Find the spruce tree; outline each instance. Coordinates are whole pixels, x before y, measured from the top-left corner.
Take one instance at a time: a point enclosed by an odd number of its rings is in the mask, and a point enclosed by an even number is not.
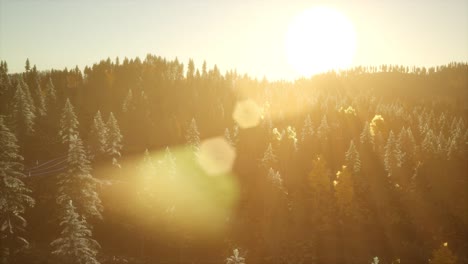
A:
[[[33,98],[30,91],[30,87],[28,85],[24,80],[22,77],[19,77],[17,81],[18,81],[18,86],[19,84],[22,88],[26,99],[30,107],[31,111],[35,114],[36,114],[36,106],[35,106]]]
[[[264,168],[269,169],[267,168],[272,168],[275,163],[277,162],[277,158],[275,154],[271,143],[269,143],[268,147],[267,147],[261,160],[261,164]]]
[[[227,140],[227,141],[231,146],[235,146],[234,145],[231,138],[229,128],[225,128],[224,135],[224,139]]]
[[[330,132],[330,127],[329,127],[326,115],[325,114],[322,118],[321,122],[318,128],[317,129],[317,137],[321,140],[326,140],[328,139],[328,135]]]
[[[20,138],[24,138],[25,135],[31,135],[34,131],[34,125],[35,115],[32,109],[31,104],[27,99],[24,91],[24,87],[18,83],[16,87],[16,91],[13,98],[12,105],[12,118],[14,126],[16,133]]]
[[[273,185],[279,188],[279,189],[283,189],[283,181],[281,176],[279,172],[280,171],[276,171],[272,168],[270,168],[268,172],[268,176],[269,180],[273,183]]]
[[[33,88],[33,95],[35,102],[36,108],[36,112],[38,116],[45,116],[47,113],[47,109],[46,104],[45,97],[41,88],[39,77],[36,77],[34,80],[35,84]]]
[[[58,257],[61,263],[74,264],[100,264],[96,257],[100,246],[97,241],[91,238],[92,236],[92,232],[87,222],[85,217],[80,217],[76,210],[71,200],[67,200],[65,207],[65,212],[60,224],[62,228],[59,238],[55,239],[51,244],[53,248],[52,254]]]
[[[351,140],[350,145],[346,153],[346,157],[345,158],[347,166],[352,172],[356,174],[360,172],[361,168],[361,164],[360,157],[359,153],[355,145],[353,140]]]
[[[122,112],[124,113],[128,113],[134,111],[136,108],[135,102],[134,100],[133,93],[131,89],[130,88],[122,104]]]
[[[79,214],[87,218],[91,217],[102,218],[101,213],[103,209],[97,190],[98,182],[91,174],[91,167],[82,142],[78,135],[74,135],[69,139],[68,157],[66,163],[67,170],[64,172],[58,175],[58,190],[57,203],[63,206],[70,200],[74,200]]]
[[[385,168],[388,173],[388,176],[391,176],[396,172],[397,168],[401,167],[404,156],[400,149],[400,148],[397,141],[394,136],[393,131],[390,131],[388,139],[385,148],[384,160],[384,164]]]
[[[432,257],[430,263],[433,264],[456,264],[457,262],[457,258],[452,252],[448,246],[448,243],[443,243],[440,247],[432,252]]]
[[[56,99],[57,99],[55,87],[53,83],[51,78],[49,76],[48,82],[45,89],[45,104],[50,112],[51,109],[52,111],[55,110],[54,106],[55,108]]]
[[[107,135],[106,152],[112,159],[113,166],[114,165],[120,167],[120,166],[117,161],[117,158],[121,156],[122,142],[123,137],[121,134],[119,126],[116,119],[113,114],[112,111],[109,116],[109,118],[107,122]]]
[[[90,133],[89,141],[90,147],[91,152],[94,157],[104,154],[106,152],[107,134],[107,127],[102,118],[101,113],[99,110],[94,117],[93,122]]]
[[[397,143],[401,150],[402,154],[403,156],[404,154],[404,159],[401,163],[412,164],[416,162],[416,144],[412,132],[410,128],[406,129],[403,127],[400,132],[398,136],[398,141]]]
[[[350,218],[355,220],[359,218],[358,209],[355,192],[354,185],[351,172],[349,168],[343,165],[341,172],[340,170],[336,175],[336,179],[334,183],[335,189],[335,193],[337,206],[339,211],[343,218]]]
[[[29,196],[30,190],[27,188],[22,180],[25,176],[23,173],[23,158],[19,153],[19,148],[15,135],[6,127],[2,116],[0,116],[0,259],[1,263],[9,263],[9,259],[11,254],[12,249],[29,244],[26,240],[20,236],[26,224],[25,218],[23,218],[26,208],[34,206],[34,199]]]
[[[320,157],[316,157],[312,162],[312,169],[308,176],[310,203],[309,202],[310,210],[315,213],[311,217],[312,224],[316,231],[321,231],[325,230],[329,228],[331,224],[332,211],[333,205],[333,193],[330,180],[328,166],[325,160]]]
[[[362,145],[370,147],[370,149],[373,149],[374,147],[374,137],[372,133],[371,134],[370,126],[369,122],[366,122],[360,135],[360,141]]]
[[[74,113],[74,109],[69,99],[67,99],[61,115],[59,133],[60,139],[63,145],[68,146],[68,145],[73,137],[74,138],[78,137],[78,127],[79,123],[76,114]]]
[[[233,251],[233,255],[227,258],[226,259],[226,264],[245,264],[245,258],[241,256],[238,249],[234,249]]]
[[[187,144],[188,144],[194,153],[197,153],[199,149],[200,141],[200,134],[198,130],[197,124],[195,118],[192,118],[190,125],[187,130],[186,135]]]
[[[314,131],[310,115],[308,114],[305,119],[304,122],[303,127],[301,133],[301,141],[303,142],[308,138],[314,135]]]
[[[166,147],[165,152],[163,163],[165,170],[165,171],[169,177],[169,178],[173,179],[176,175],[177,174],[176,159],[170,150],[170,148],[168,147]]]
[[[432,159],[436,157],[437,149],[437,138],[434,134],[432,129],[428,129],[421,144],[421,151],[425,159]]]

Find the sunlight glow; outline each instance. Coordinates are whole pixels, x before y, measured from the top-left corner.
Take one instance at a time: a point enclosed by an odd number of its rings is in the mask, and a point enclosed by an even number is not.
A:
[[[232,168],[236,156],[235,149],[222,137],[218,137],[205,140],[200,144],[200,149],[198,155],[198,162],[201,167],[207,174],[212,175],[219,175],[225,173],[229,173]]]
[[[301,74],[307,76],[334,69],[339,69],[349,67],[352,62],[356,47],[356,35],[352,23],[343,15],[339,12],[333,9],[324,7],[317,7],[307,10],[297,16],[290,24],[286,37],[286,53],[288,61],[295,70]]]
[[[260,121],[261,117],[261,113],[262,111],[260,107],[254,101],[250,99],[245,99],[247,100],[237,102],[234,109],[233,114],[233,118],[239,126],[241,128],[245,129],[254,127],[258,125]]]

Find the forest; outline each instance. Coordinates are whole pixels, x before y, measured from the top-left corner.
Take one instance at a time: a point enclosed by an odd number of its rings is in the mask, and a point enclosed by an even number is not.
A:
[[[324,73],[291,81],[272,81],[256,78],[230,70],[223,73],[216,65],[197,68],[193,59],[185,63],[149,54],[144,58],[107,59],[81,69],[39,69],[27,59],[22,73],[9,73],[7,61],[0,62],[0,263],[53,264],[84,264],[217,263],[240,264],[268,263],[279,264],[320,263],[381,264],[412,263],[451,264],[468,262],[468,63],[453,63],[430,68],[393,65],[359,67]]]

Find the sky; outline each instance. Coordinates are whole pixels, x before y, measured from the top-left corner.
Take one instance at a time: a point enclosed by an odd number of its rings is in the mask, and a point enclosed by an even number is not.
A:
[[[185,64],[191,57],[199,68],[205,59],[209,66],[218,65],[222,72],[233,69],[260,78],[277,79],[294,79],[300,76],[288,62],[285,47],[285,37],[291,21],[305,10],[318,6],[330,7],[340,12],[352,23],[356,34],[356,49],[351,66],[391,64],[410,66],[435,66],[454,62],[468,62],[468,0],[443,1],[435,0],[400,0],[314,1],[274,0],[270,1],[242,0],[235,1],[213,0],[190,1],[186,0],[139,1],[135,0],[103,0],[99,1],[83,0],[0,0],[0,60],[7,61],[10,73],[23,71],[26,57],[41,70],[71,68],[77,65],[81,68],[108,58],[133,58],[137,56],[143,59],[149,53],[171,59],[177,58]]]

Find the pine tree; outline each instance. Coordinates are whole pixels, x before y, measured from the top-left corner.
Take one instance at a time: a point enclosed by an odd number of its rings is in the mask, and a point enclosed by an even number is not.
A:
[[[47,113],[47,109],[44,95],[41,88],[39,77],[36,77],[34,81],[35,83],[33,91],[33,95],[36,103],[35,103],[37,107],[36,106],[36,111],[38,116],[45,116]]]
[[[30,102],[28,101],[24,92],[24,88],[21,84],[17,84],[16,91],[13,98],[12,105],[12,117],[16,133],[21,139],[26,135],[31,135],[34,131],[34,123],[35,115],[32,109]]]
[[[131,89],[130,89],[127,94],[122,104],[122,112],[124,113],[128,113],[134,111],[136,108],[135,102],[133,98],[133,93]]]
[[[165,168],[165,171],[169,177],[169,178],[173,179],[177,174],[176,161],[176,159],[170,150],[170,148],[168,147],[166,147],[165,152],[163,163]]]
[[[269,179],[273,184],[274,185],[280,189],[283,189],[283,181],[279,172],[280,171],[276,171],[272,168],[270,168],[268,172],[268,177]]]
[[[437,149],[437,138],[434,134],[432,129],[428,129],[421,144],[421,150],[424,158],[427,159],[432,159],[436,157]]]
[[[48,107],[49,111],[54,109],[55,104],[57,99],[55,87],[53,83],[51,78],[49,76],[48,82],[46,86],[45,93],[45,105]]]
[[[112,161],[113,165],[120,167],[120,166],[117,161],[117,157],[121,156],[122,142],[123,137],[122,136],[117,121],[114,116],[112,112],[111,112],[109,116],[109,118],[107,122],[107,133],[106,152],[111,158],[112,156]]]
[[[351,172],[346,166],[343,166],[341,171],[336,174],[336,179],[334,183],[335,189],[335,193],[337,205],[339,211],[343,217],[349,217],[353,219],[359,219],[359,213],[358,215],[359,208],[358,208],[355,194],[354,185],[352,177]]]
[[[402,155],[404,155],[404,159],[401,163],[408,163],[412,164],[417,161],[416,160],[416,144],[412,132],[410,128],[406,129],[403,127],[400,132],[398,136],[398,141],[397,143],[401,150],[402,151]]]
[[[70,142],[72,138],[74,138],[78,137],[79,132],[78,131],[78,127],[79,123],[76,114],[74,113],[74,109],[69,99],[67,99],[61,115],[59,133],[60,139],[63,145],[67,146]]]
[[[61,263],[76,264],[100,264],[96,257],[100,246],[97,241],[91,238],[92,234],[91,228],[89,227],[85,217],[80,217],[76,211],[76,207],[72,204],[72,200],[66,201],[65,209],[65,213],[60,224],[62,228],[59,238],[55,239],[51,244],[53,248],[52,254],[58,257],[61,261]]]
[[[457,263],[457,258],[452,252],[448,246],[448,243],[443,243],[438,249],[433,251],[431,260],[430,264],[453,264]]]
[[[308,114],[305,119],[304,122],[303,127],[301,133],[301,140],[303,143],[306,139],[306,138],[310,137],[314,135],[314,131],[310,115]]]
[[[145,151],[143,155],[143,159],[140,164],[139,167],[140,174],[145,176],[149,174],[154,172],[156,167],[153,161],[148,149],[145,149]]]
[[[321,122],[318,128],[317,129],[317,137],[321,140],[326,140],[328,139],[328,135],[330,132],[330,127],[329,127],[326,115],[325,114],[322,118]]]
[[[231,138],[231,137],[230,133],[229,128],[225,128],[224,137],[231,146],[234,146],[234,144]]]
[[[351,169],[352,172],[356,174],[360,172],[361,168],[361,164],[360,157],[359,153],[355,145],[353,140],[351,140],[350,145],[346,153],[346,157],[345,158],[347,166]]]
[[[68,156],[65,166],[66,165],[67,170],[58,176],[58,190],[57,203],[63,206],[70,200],[74,200],[79,214],[87,218],[92,217],[102,218],[101,213],[103,209],[97,190],[98,181],[91,175],[91,167],[82,142],[78,135],[72,135],[69,141]]]
[[[25,176],[23,173],[23,166],[22,162],[23,158],[19,153],[19,148],[15,135],[6,127],[2,116],[0,116],[0,259],[1,263],[8,263],[11,250],[16,247],[28,245],[28,242],[20,236],[27,221],[23,218],[26,208],[34,206],[34,199],[29,196],[30,191],[25,185],[21,179]]]
[[[24,93],[26,99],[30,107],[31,111],[35,114],[36,114],[36,107],[30,91],[30,87],[28,85],[21,76],[18,79],[18,85],[20,85],[21,86]]]
[[[309,202],[310,209],[313,213],[311,221],[314,226],[315,230],[319,230],[322,231],[330,227],[331,221],[331,210],[333,207],[332,201],[334,196],[332,191],[330,179],[329,174],[328,166],[325,160],[320,157],[318,157],[313,160],[312,165],[312,169],[308,176],[309,189],[310,197],[310,204]]]
[[[371,147],[372,150],[374,147],[374,137],[371,132],[369,122],[366,122],[360,135],[360,141],[362,145]]]
[[[245,258],[240,255],[240,253],[238,249],[234,249],[233,251],[233,255],[227,258],[226,261],[227,264],[245,264]]]
[[[272,168],[274,164],[275,163],[277,162],[277,158],[275,154],[271,143],[270,142],[261,160],[261,164],[264,168],[269,169],[267,168]]]
[[[186,133],[186,137],[187,143],[190,147],[194,153],[197,153],[199,149],[200,141],[200,134],[198,130],[195,118],[192,118],[190,125]]]
[[[385,168],[388,172],[388,176],[391,176],[396,172],[397,168],[401,167],[404,155],[402,154],[400,149],[394,136],[393,131],[390,131],[388,139],[385,147],[384,164]]]
[[[103,120],[100,111],[98,111],[94,117],[93,122],[90,133],[89,142],[91,151],[93,156],[98,156],[103,154],[106,152],[107,134],[107,129],[106,125]]]
[[[187,71],[187,80],[192,80],[194,76],[195,72],[195,67],[193,59],[189,59]]]
[[[28,57],[25,63],[25,71],[28,72],[30,71],[31,67],[30,66],[30,62]]]

